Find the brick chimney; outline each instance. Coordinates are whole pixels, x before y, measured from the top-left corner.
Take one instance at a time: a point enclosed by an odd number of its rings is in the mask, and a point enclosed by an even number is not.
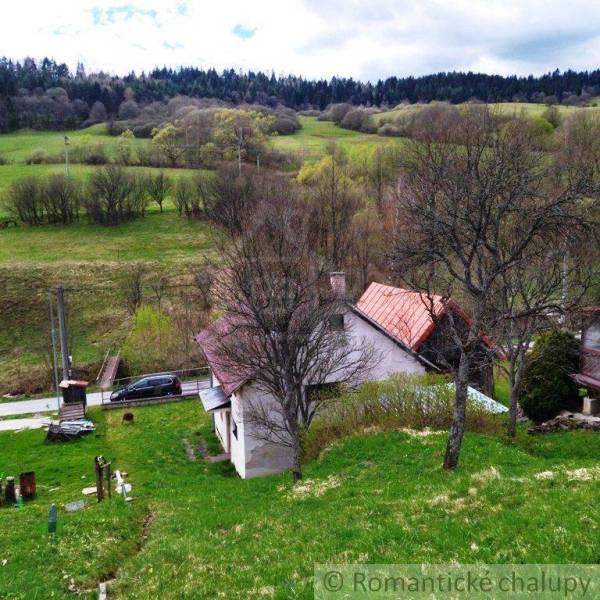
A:
[[[345,272],[330,272],[330,282],[331,288],[334,293],[338,298],[342,299],[346,299],[346,285]]]

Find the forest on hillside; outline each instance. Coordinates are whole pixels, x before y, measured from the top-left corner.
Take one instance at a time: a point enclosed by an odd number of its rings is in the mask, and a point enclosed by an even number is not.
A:
[[[400,103],[443,101],[458,103],[473,100],[488,102],[523,102],[577,104],[590,102],[600,91],[600,69],[581,72],[557,70],[538,77],[532,76],[524,77],[455,72],[441,73],[418,77],[392,77],[372,83],[341,77],[313,80],[291,75],[278,75],[252,71],[240,72],[230,69],[222,71],[192,67],[170,68],[155,68],[152,72],[119,76],[103,73],[87,73],[83,64],[79,64],[73,73],[66,64],[47,58],[38,61],[26,57],[22,62],[0,57],[0,133],[26,127],[41,129],[60,129],[77,127],[118,117],[124,101],[131,99],[142,105],[163,101],[176,96],[210,98],[232,104],[256,104],[273,107],[281,105],[297,110],[323,110],[329,105],[342,102],[360,106],[392,107]]]

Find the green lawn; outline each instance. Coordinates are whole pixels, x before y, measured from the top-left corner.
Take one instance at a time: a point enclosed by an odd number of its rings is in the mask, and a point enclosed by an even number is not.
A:
[[[43,150],[49,155],[64,154],[64,136],[67,135],[70,139],[71,148],[86,143],[106,145],[108,151],[112,152],[118,138],[107,133],[107,124],[98,124],[87,128],[67,131],[45,131],[21,130],[13,133],[0,135],[0,155],[11,161],[22,162],[35,150]],[[134,144],[144,145],[148,143],[148,139],[135,139]]]
[[[0,230],[0,264],[28,263],[37,264],[115,261],[154,260],[163,263],[172,263],[183,259],[195,257],[199,259],[212,251],[212,243],[209,236],[209,227],[205,222],[191,221],[181,218],[170,204],[162,214],[153,209],[144,218],[115,227],[103,227],[91,223],[83,216],[79,222],[69,226],[48,226],[32,227],[24,225]]]
[[[460,469],[452,474],[440,469],[446,435],[413,436],[403,432],[354,436],[334,445],[321,459],[305,466],[305,480],[294,490],[288,475],[241,481],[228,466],[187,461],[182,440],[195,441],[198,430],[208,437],[211,427],[197,400],[135,410],[135,425],[121,425],[121,412],[90,411],[98,426],[98,434],[75,443],[45,446],[43,431],[0,434],[0,472],[11,474],[35,469],[40,494],[23,509],[0,508],[0,597],[10,599],[93,597],[98,580],[116,578],[110,589],[110,598],[226,598],[312,598],[311,577],[314,562],[420,563],[425,562],[572,562],[591,563],[600,560],[599,513],[594,508],[600,489],[600,471],[597,465],[600,435],[592,433],[564,433],[535,438],[523,436],[513,445],[481,435],[467,434]],[[65,514],[64,503],[82,498],[81,489],[93,481],[92,460],[98,452],[129,473],[135,500],[127,506],[118,497],[99,505],[88,498],[85,511]],[[57,541],[50,541],[45,531],[47,511],[52,501],[60,507]]]
[[[270,142],[273,147],[278,150],[295,154],[302,160],[317,160],[324,155],[328,145],[334,143],[339,147],[346,150],[357,150],[361,148],[381,144],[391,144],[398,140],[372,134],[365,134],[336,126],[333,122],[325,121],[320,121],[315,117],[299,116],[302,128],[292,135],[275,137]]]

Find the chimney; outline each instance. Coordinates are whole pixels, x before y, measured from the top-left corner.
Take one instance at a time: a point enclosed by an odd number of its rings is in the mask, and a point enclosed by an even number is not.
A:
[[[344,272],[330,272],[330,282],[331,288],[334,294],[340,299],[346,299],[346,281]]]

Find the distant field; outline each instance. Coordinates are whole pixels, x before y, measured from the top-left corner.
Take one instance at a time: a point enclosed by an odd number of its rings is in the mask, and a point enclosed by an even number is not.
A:
[[[85,129],[65,131],[41,131],[23,130],[13,133],[0,135],[0,155],[11,161],[23,161],[34,151],[40,149],[51,155],[59,154],[64,152],[64,135],[69,136],[71,148],[84,143],[96,144],[100,143],[105,144],[110,151],[115,145],[118,138],[108,134],[106,124],[98,124]],[[133,143],[139,145],[148,144],[148,139],[136,139]]]
[[[504,114],[519,114],[523,113],[530,117],[541,116],[547,108],[547,105],[530,103],[516,102],[514,103],[492,103],[488,105],[491,110],[498,111]],[[393,120],[400,116],[414,114],[427,105],[418,103],[398,106],[391,110],[383,111],[373,116],[374,121],[379,124],[386,119]],[[558,109],[563,118],[580,111],[591,111],[595,112],[600,111],[600,106],[596,107],[577,107],[557,105]],[[459,106],[465,106],[464,104]]]
[[[212,249],[208,234],[208,226],[205,222],[189,221],[179,216],[172,206],[168,206],[163,215],[154,209],[143,218],[117,227],[103,227],[89,223],[85,217],[80,222],[69,226],[49,226],[34,227],[22,226],[0,230],[0,264],[19,263],[43,263],[50,264],[58,262],[155,260],[165,264],[204,254]]]
[[[376,135],[362,133],[342,128],[329,121],[320,121],[315,117],[299,116],[302,125],[301,129],[292,135],[275,137],[270,142],[273,147],[278,150],[295,154],[304,160],[316,160],[323,156],[328,145],[334,143],[342,149],[349,150],[380,144],[389,144],[394,143],[394,139]]]

